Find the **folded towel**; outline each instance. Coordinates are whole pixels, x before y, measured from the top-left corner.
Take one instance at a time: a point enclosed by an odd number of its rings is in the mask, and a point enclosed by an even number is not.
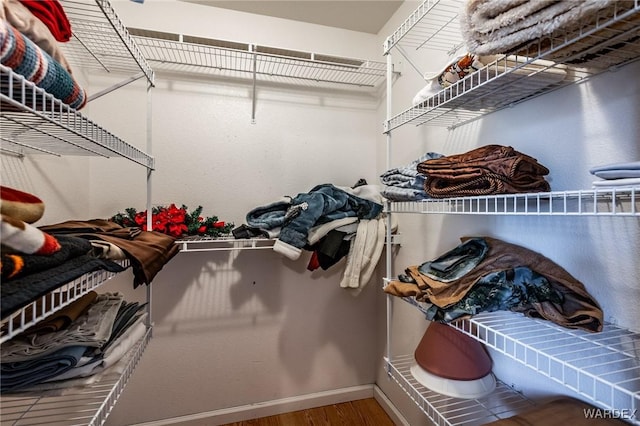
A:
[[[606,164],[593,167],[589,170],[590,173],[603,179],[637,178],[640,177],[640,161],[636,161],[632,162],[622,162]]]

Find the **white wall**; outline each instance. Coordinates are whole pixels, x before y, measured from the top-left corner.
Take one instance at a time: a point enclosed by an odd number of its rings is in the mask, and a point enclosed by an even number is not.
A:
[[[153,284],[154,336],[124,393],[108,419],[108,424],[123,425],[171,418],[371,383],[375,381],[377,330],[373,325],[378,315],[375,302],[380,278],[375,278],[358,297],[338,288],[344,262],[326,271],[306,271],[310,253],[305,251],[298,261],[287,260],[270,250],[234,252],[182,253],[166,265]],[[249,209],[309,190],[321,182],[350,186],[362,177],[376,184],[376,116],[379,99],[371,95],[258,83],[255,124],[251,124],[251,83],[158,73],[151,95],[153,147],[157,170],[153,173],[153,204],[183,203],[192,208],[202,204],[205,214],[240,225]],[[142,5],[127,1],[113,4],[122,20],[130,26],[351,57],[378,55],[374,36],[177,2],[149,0]],[[95,159],[91,164],[91,203],[94,215],[105,216],[130,207],[144,208],[144,178],[123,161]],[[144,149],[144,83],[127,86],[92,103],[90,113],[100,123]],[[124,276],[107,288],[131,293],[130,277]],[[95,90],[111,83],[106,77],[87,76]],[[144,290],[133,292],[136,299],[144,295]],[[347,38],[351,43],[336,43]]]
[[[640,64],[636,63],[614,72],[608,72],[585,83],[568,87],[494,114],[451,131],[427,126],[416,127],[409,125],[392,132],[391,153],[393,167],[407,163],[430,150],[446,154],[462,153],[479,146],[491,143],[509,145],[536,158],[551,170],[549,177],[552,190],[590,189],[593,178],[587,171],[591,167],[600,164],[638,160],[640,156],[640,84],[635,77],[640,69]],[[582,282],[603,308],[606,320],[633,330],[638,330],[640,287],[639,247],[640,225],[637,218],[444,216],[435,214],[421,216],[399,215],[400,231],[406,236],[394,262],[394,273],[401,272],[406,266],[418,264],[435,257],[456,246],[463,235],[488,235],[527,247],[545,255],[563,267]],[[495,372],[499,378],[535,399],[547,397],[568,391],[500,354],[492,353]],[[426,328],[425,319],[405,302],[395,301],[394,306],[394,325],[392,337],[392,354],[412,353]],[[393,86],[393,113],[397,114],[411,105],[411,98],[425,85],[416,71],[406,66],[403,74]],[[377,382],[413,425],[428,424],[426,418],[386,375],[380,366]],[[379,35],[381,40],[397,28],[413,9],[410,5],[404,5]],[[384,135],[378,135],[378,169],[385,170]],[[379,115],[383,121],[387,110],[382,106]],[[422,57],[418,60],[430,65],[429,60]],[[395,51],[394,60],[401,56]]]
[[[413,425],[428,424],[426,418],[383,371],[382,357],[385,352],[384,297],[376,276],[357,298],[337,288],[342,268],[312,273],[306,270],[307,257],[293,263],[268,250],[236,253],[181,253],[162,270],[153,285],[154,338],[107,422],[112,425],[132,424],[376,382]],[[154,174],[153,203],[176,202],[205,207],[204,213],[241,224],[248,210],[280,197],[308,191],[315,184],[327,182],[349,186],[362,176],[377,184],[377,176],[386,169],[385,139],[381,129],[386,113],[384,101],[364,96],[263,85],[258,87],[257,124],[250,124],[251,102],[249,85],[159,74],[152,93]],[[566,88],[449,132],[441,128],[407,126],[393,132],[392,166],[407,163],[430,149],[452,155],[490,142],[510,145],[535,157],[550,169],[553,190],[588,188],[592,179],[585,170],[596,164],[639,159],[640,84],[636,78],[640,63],[586,83]],[[436,256],[453,247],[461,235],[482,234],[498,237],[544,253],[582,281],[603,307],[606,319],[637,331],[638,301],[638,219],[608,219],[403,215],[399,217],[403,243],[394,259],[395,271]],[[163,0],[148,0],[142,5],[125,0],[113,3],[126,25],[330,54],[382,60],[382,41],[418,4],[408,1],[377,36]],[[130,206],[141,209],[145,200],[144,169],[121,160],[46,158],[18,160],[3,158],[2,182],[36,192],[48,205],[43,224],[71,218],[104,217]],[[145,149],[145,85],[138,82],[93,102],[84,112],[128,142]],[[410,353],[415,347],[427,324],[418,312],[405,303],[394,303],[393,353]],[[535,397],[565,391],[504,358],[492,353],[498,377]],[[393,105],[396,112],[407,107],[423,81],[406,65],[402,76],[394,85]],[[131,290],[131,277],[125,274],[106,287],[142,299],[145,290]],[[90,89],[100,90],[113,80],[85,75]]]

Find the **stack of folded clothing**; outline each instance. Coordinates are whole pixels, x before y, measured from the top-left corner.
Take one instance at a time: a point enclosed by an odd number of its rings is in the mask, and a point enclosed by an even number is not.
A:
[[[100,269],[116,272],[122,271],[123,267],[109,259],[100,259],[91,255],[92,245],[88,240],[67,236],[51,234],[33,225],[44,214],[44,203],[34,195],[8,187],[0,186],[0,230],[2,237],[0,255],[0,265],[2,284],[0,288],[0,309],[2,318],[38,299],[49,292],[86,273]]]
[[[549,191],[550,187],[545,177],[550,172],[534,158],[519,152],[511,147],[498,145],[488,145],[463,153],[424,161],[417,165],[417,171],[426,176],[424,187],[427,194],[434,198],[440,198],[515,193],[544,192]]]
[[[621,20],[608,27],[601,25],[607,19],[620,16],[634,7],[634,1],[602,0],[517,1],[503,0],[470,0],[463,9],[460,20],[460,26],[463,37],[470,51],[479,55],[502,54],[514,53],[526,56],[538,55],[539,50],[548,51],[545,57],[556,61],[591,66],[613,65],[624,60],[627,54],[633,55],[633,43],[639,35],[637,24],[640,18],[637,14]],[[567,40],[577,39],[589,30],[594,30],[590,37],[582,37],[580,41],[558,49]],[[598,61],[592,61],[597,57]]]
[[[1,0],[0,16],[0,63],[10,68],[16,73],[21,75],[72,108],[79,109],[85,105],[87,100],[86,93],[73,76],[71,68],[58,43],[70,41],[71,27],[62,7],[57,0],[38,1],[28,0]]]
[[[2,360],[0,364],[0,389],[1,393],[65,388],[93,382],[109,368],[117,364],[123,357],[146,333],[144,305],[126,302],[121,294],[100,294],[89,292],[35,326],[2,345],[0,352]]]
[[[383,173],[380,177],[381,183],[385,186],[381,194],[385,198],[391,201],[414,201],[429,198],[428,194],[424,191],[425,176],[419,173],[417,169],[418,164],[430,159],[443,158],[442,154],[432,152],[428,152],[417,159],[406,165],[390,169]]]
[[[428,320],[447,322],[485,312],[507,310],[521,312],[529,316],[546,319],[564,327],[582,329],[593,332],[602,330],[603,313],[597,302],[587,291],[582,283],[556,263],[542,255],[526,248],[490,237],[462,237],[460,245],[435,259],[416,266],[407,267],[404,274],[399,275],[397,280],[393,280],[383,289],[386,293],[401,297],[411,297],[424,305]]]
[[[636,161],[634,162],[623,162],[607,164],[593,167],[588,171],[592,174],[602,179],[593,182],[593,188],[610,187],[625,187],[640,186],[640,161]]]

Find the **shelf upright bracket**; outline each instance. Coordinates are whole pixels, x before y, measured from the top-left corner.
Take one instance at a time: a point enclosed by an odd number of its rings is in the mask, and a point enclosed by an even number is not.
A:
[[[256,117],[256,89],[257,67],[257,52],[256,45],[250,43],[249,48],[249,52],[253,52],[252,71],[252,105],[251,120],[251,124],[256,124],[255,115]]]

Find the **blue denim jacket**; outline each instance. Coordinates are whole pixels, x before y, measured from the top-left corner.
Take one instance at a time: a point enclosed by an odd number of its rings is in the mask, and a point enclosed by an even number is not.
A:
[[[307,193],[300,193],[289,202],[285,201],[277,202],[251,210],[246,217],[247,225],[267,230],[282,227],[278,239],[300,249],[306,245],[309,230],[314,226],[346,217],[356,216],[360,219],[374,219],[382,212],[382,205],[351,194],[331,184],[322,184],[313,188]]]

